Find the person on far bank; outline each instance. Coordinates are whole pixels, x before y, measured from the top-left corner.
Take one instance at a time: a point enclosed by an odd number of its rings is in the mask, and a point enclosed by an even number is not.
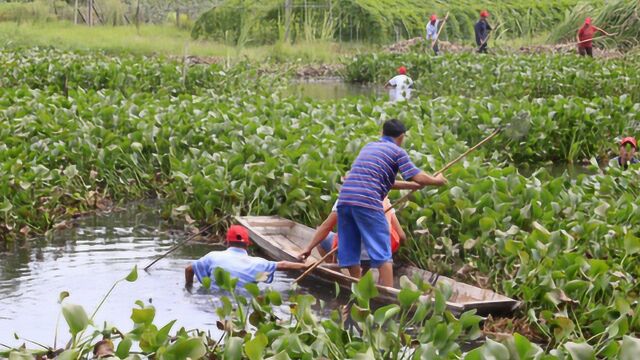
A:
[[[404,180],[417,183],[420,188],[429,185],[441,186],[446,184],[446,179],[440,174],[435,177],[429,175],[415,166],[401,146],[405,137],[406,129],[403,123],[396,119],[389,119],[383,125],[381,140],[369,143],[363,147],[352,165],[351,169],[340,190],[337,207],[338,223],[338,263],[341,268],[348,268],[351,276],[357,278],[361,276],[360,258],[362,245],[364,246],[370,258],[370,267],[379,269],[379,285],[393,287],[393,273],[389,223],[387,221],[382,201],[388,194],[394,183],[398,172],[400,172]]]
[[[595,33],[599,31],[603,33],[608,36],[612,35],[603,30],[596,26],[591,24],[591,18],[587,17],[582,27],[578,31],[576,36],[578,48],[578,52],[580,56],[588,56],[593,57],[593,52],[592,41]]]
[[[389,97],[391,102],[396,102],[410,99],[413,82],[411,78],[406,75],[407,70],[404,66],[400,66],[397,71],[398,75],[389,80],[385,85],[385,89],[389,89]]]
[[[434,44],[432,48],[435,54],[438,55],[439,51],[437,40],[438,29],[439,21],[436,15],[432,14],[429,22],[426,26],[426,41]]]
[[[223,251],[213,251],[189,265],[185,269],[185,275],[186,287],[190,288],[193,283],[194,274],[200,283],[207,277],[213,279],[215,268],[221,268],[230,273],[231,277],[239,279],[237,286],[241,287],[245,284],[251,282],[258,282],[263,276],[267,276],[265,282],[269,283],[273,281],[275,270],[302,270],[307,268],[306,264],[293,262],[284,261],[274,262],[258,257],[248,256],[247,249],[250,244],[248,232],[246,228],[240,225],[232,225],[228,230],[226,237],[226,241],[227,249]],[[215,287],[215,281],[211,283]]]
[[[619,150],[619,156],[615,157],[609,161],[609,167],[618,167],[622,168],[626,170],[630,164],[636,164],[640,162],[635,156],[637,149],[637,140],[633,137],[625,137],[620,141]]]
[[[487,10],[482,10],[480,13],[480,17],[479,21],[475,24],[474,29],[475,33],[476,43],[478,47],[477,52],[480,53],[487,53],[488,41],[489,33],[492,29],[487,20],[489,14]]]

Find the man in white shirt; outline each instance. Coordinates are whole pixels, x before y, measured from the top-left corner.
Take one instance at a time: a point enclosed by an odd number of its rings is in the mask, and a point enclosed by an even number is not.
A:
[[[390,101],[395,102],[410,99],[413,82],[411,78],[406,75],[406,69],[403,65],[398,70],[398,75],[394,77],[385,84],[385,89],[389,89],[389,95]]]
[[[436,56],[439,52],[438,44],[436,40],[437,38],[439,21],[434,13],[430,18],[430,22],[426,26],[426,40],[428,44],[430,42],[434,44],[432,48]]]

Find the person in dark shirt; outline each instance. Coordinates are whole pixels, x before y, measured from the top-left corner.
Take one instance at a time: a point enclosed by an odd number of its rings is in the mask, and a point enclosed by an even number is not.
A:
[[[476,45],[477,43],[479,53],[487,53],[487,44],[489,33],[492,29],[487,20],[489,13],[485,10],[480,11],[480,20],[476,23],[474,27],[476,40]]]
[[[587,55],[593,58],[592,41],[595,33],[599,31],[603,33],[608,36],[612,35],[594,25],[591,24],[591,17],[586,17],[584,24],[578,31],[576,39],[577,39],[578,51],[579,55],[583,56]]]

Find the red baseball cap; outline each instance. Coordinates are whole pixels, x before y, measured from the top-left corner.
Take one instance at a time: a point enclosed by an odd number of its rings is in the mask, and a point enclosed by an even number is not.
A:
[[[585,20],[585,24],[591,24],[591,18],[589,17],[588,16]]]
[[[402,75],[406,75],[406,67],[402,66],[400,66],[397,71],[398,71],[398,73]]]
[[[434,14],[432,14],[430,20],[433,21],[437,20],[437,16]]]
[[[622,139],[620,143],[620,146],[624,146],[625,144],[630,143],[633,147],[637,149],[637,142],[635,138],[633,137],[626,137]]]
[[[480,16],[483,17],[489,17],[489,14],[487,10],[483,10],[480,12]]]
[[[233,242],[245,244],[247,246],[251,245],[248,232],[246,228],[240,225],[231,225],[227,231],[226,240],[229,243]]]

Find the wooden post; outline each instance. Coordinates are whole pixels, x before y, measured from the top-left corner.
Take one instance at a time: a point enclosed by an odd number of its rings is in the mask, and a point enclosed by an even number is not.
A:
[[[135,21],[136,27],[139,33],[140,14],[140,0],[137,0],[137,3],[135,17],[136,17]]]
[[[95,5],[95,1],[93,0],[91,0],[92,4],[92,8],[96,16],[102,25],[103,23],[104,25],[104,20],[100,14],[97,10]]]
[[[78,25],[78,10],[79,12],[78,5],[78,0],[75,0],[74,11],[74,24]]]
[[[179,28],[180,28],[180,9],[178,6],[176,9],[176,27]]]
[[[285,33],[284,38],[285,42],[289,42],[290,36],[291,25],[292,5],[292,0],[285,0]]]
[[[92,14],[93,0],[87,0],[87,13],[88,11],[87,19],[88,25],[91,27],[93,24],[93,18]]]

